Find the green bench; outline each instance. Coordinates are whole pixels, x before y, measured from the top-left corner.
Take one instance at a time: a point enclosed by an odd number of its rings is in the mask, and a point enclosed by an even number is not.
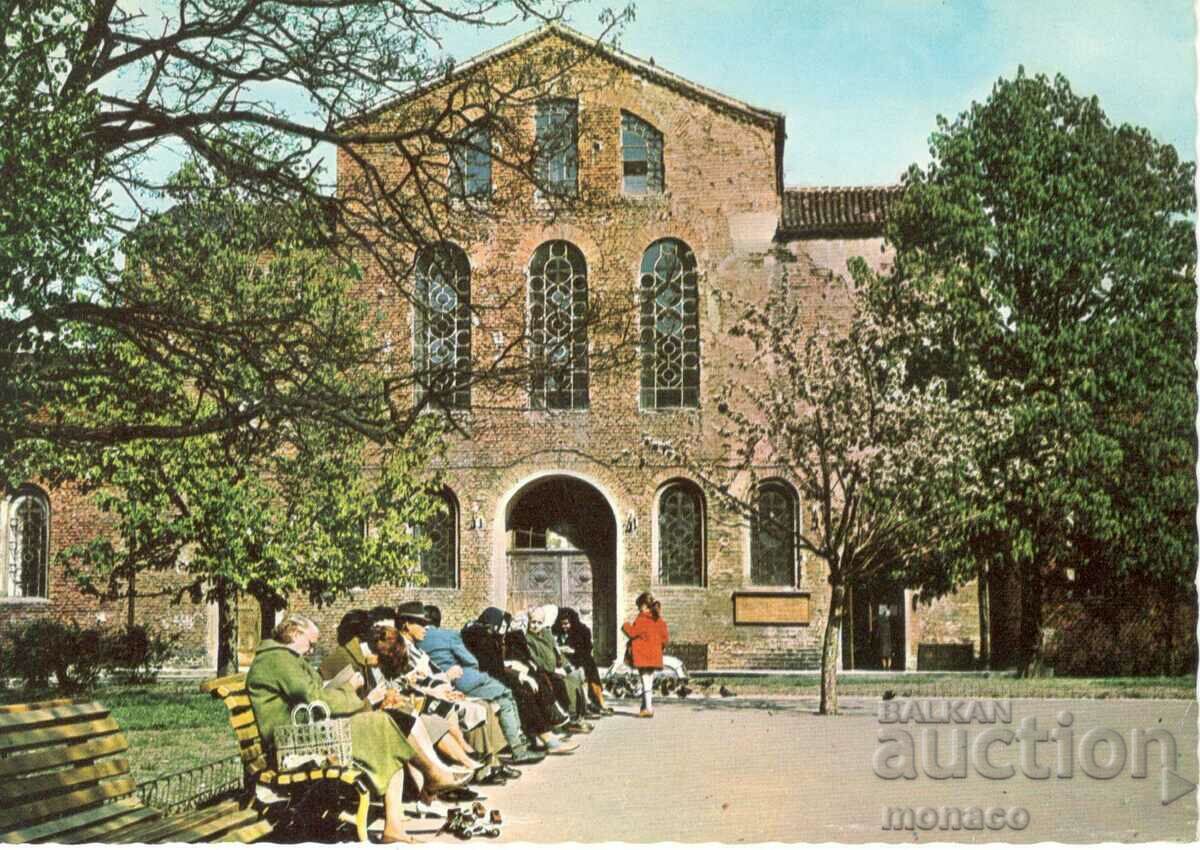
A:
[[[231,727],[237,739],[248,786],[254,789],[260,803],[273,807],[298,807],[307,802],[322,806],[324,810],[317,815],[325,815],[353,825],[359,841],[369,841],[368,830],[371,804],[382,805],[382,799],[375,794],[362,770],[353,766],[331,766],[287,771],[271,768],[267,749],[257,725],[246,688],[244,672],[207,681],[201,684],[201,690],[222,701],[228,710]]]
[[[192,811],[170,816],[140,801],[125,753],[129,743],[108,710],[97,702],[73,703],[65,699],[0,707],[0,843],[78,843],[253,842],[271,833],[271,826],[257,809],[237,799],[219,801]]]

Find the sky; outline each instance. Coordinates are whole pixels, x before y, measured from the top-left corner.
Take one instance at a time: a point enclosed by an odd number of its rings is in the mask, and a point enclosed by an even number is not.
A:
[[[953,117],[987,96],[998,77],[1012,78],[1022,64],[1028,73],[1064,74],[1077,94],[1097,95],[1110,120],[1147,127],[1157,139],[1174,144],[1184,159],[1196,160],[1196,76],[1195,17],[1189,0],[636,0],[635,19],[620,32],[619,47],[693,81],[786,116],[785,183],[790,186],[887,184],[896,182],[909,165],[928,161],[928,138],[939,114]],[[534,28],[534,22],[520,21],[498,28],[446,27],[442,33],[445,52],[460,62]],[[628,0],[579,0],[570,8],[567,24],[589,35],[599,35],[601,11]],[[154,14],[175,4],[168,0],[119,0],[122,7]],[[146,166],[161,176],[177,167],[178,159],[163,154]]]
[[[997,79],[1013,77],[1022,64],[1027,73],[1064,74],[1077,94],[1096,95],[1111,121],[1147,127],[1157,139],[1174,144],[1183,158],[1196,160],[1196,82],[1195,17],[1189,0],[756,0],[637,0],[634,20],[620,34],[619,47],[679,75],[757,106],[786,114],[785,181],[787,185],[854,185],[894,183],[909,165],[928,161],[928,138],[939,114],[952,118],[988,95]],[[447,32],[446,47],[460,61],[531,28],[519,23],[502,30]],[[599,34],[598,12],[611,3],[585,2],[571,10],[568,24],[588,34]]]

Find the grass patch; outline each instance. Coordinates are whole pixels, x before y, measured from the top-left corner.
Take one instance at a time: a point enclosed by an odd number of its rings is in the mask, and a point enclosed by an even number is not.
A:
[[[151,685],[102,685],[74,699],[100,702],[108,709],[128,739],[130,747],[127,754],[133,776],[140,783],[164,774],[194,767],[237,754],[238,749],[223,703],[199,691],[196,682],[165,682]],[[44,692],[27,692],[16,690],[0,690],[0,704],[28,702],[55,696]]]
[[[895,676],[847,674],[838,677],[838,695],[879,697],[889,690],[899,697],[992,698],[1099,698],[1195,699],[1195,676],[1130,678],[1074,678],[1070,677],[1020,678],[1009,675],[987,673],[944,675],[931,673]],[[711,692],[724,685],[740,695],[764,695],[819,696],[819,677],[815,674],[770,676],[714,676]],[[695,679],[707,681],[704,676]]]

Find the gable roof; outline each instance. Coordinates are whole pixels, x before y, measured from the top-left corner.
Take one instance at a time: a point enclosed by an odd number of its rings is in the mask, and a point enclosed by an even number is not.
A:
[[[659,67],[652,60],[646,61],[596,39],[556,22],[550,22],[457,65],[448,74],[387,99],[346,120],[346,124],[356,124],[445,84],[468,76],[471,72],[512,55],[527,47],[554,36],[561,38],[657,83],[703,101],[719,109],[732,112],[754,122],[775,128],[783,134],[784,114],[759,108],[689,80]]]
[[[789,188],[783,192],[782,215],[778,236],[783,238],[830,235],[876,236],[882,234],[884,221],[890,208],[902,193],[902,185],[885,186],[811,187]]]

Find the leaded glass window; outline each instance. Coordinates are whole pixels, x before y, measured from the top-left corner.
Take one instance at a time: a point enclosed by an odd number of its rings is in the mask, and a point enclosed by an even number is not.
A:
[[[628,194],[660,193],[664,191],[663,135],[647,122],[629,113],[621,112],[621,135],[623,166],[623,191]]]
[[[470,406],[471,343],[470,291],[470,267],[465,252],[448,242],[423,249],[416,263],[414,342],[415,367],[418,379],[436,406],[464,409]]]
[[[580,250],[568,241],[556,240],[541,244],[535,252],[529,267],[529,297],[531,356],[533,371],[531,386],[531,407],[538,409],[587,409],[589,398],[588,349],[587,321],[588,317],[588,287],[586,263]]]
[[[651,244],[642,257],[640,277],[641,406],[646,409],[698,406],[700,365],[698,306],[698,278],[696,260],[690,248],[680,240],[664,239]]]
[[[757,490],[751,524],[751,583],[757,585],[784,586],[796,587],[797,541],[797,504],[794,492],[787,484],[775,481],[763,483]]]
[[[49,503],[45,496],[33,486],[25,485],[6,503],[4,533],[5,575],[0,590],[10,597],[46,598],[48,594]]]
[[[699,586],[703,584],[703,498],[697,486],[686,482],[669,484],[660,494],[658,516],[659,579],[662,584]]]
[[[452,588],[457,586],[458,522],[458,512],[457,501],[448,490],[441,494],[440,510],[422,525],[420,530],[421,534],[429,540],[430,546],[422,552],[420,558],[421,570],[426,579],[426,587]]]
[[[542,187],[548,192],[561,195],[574,195],[577,190],[578,162],[578,138],[577,101],[569,99],[559,99],[542,102],[538,105],[535,122],[537,149],[537,176]]]
[[[491,194],[491,171],[490,134],[486,128],[472,128],[462,135],[452,150],[452,191],[458,197],[483,197]]]

